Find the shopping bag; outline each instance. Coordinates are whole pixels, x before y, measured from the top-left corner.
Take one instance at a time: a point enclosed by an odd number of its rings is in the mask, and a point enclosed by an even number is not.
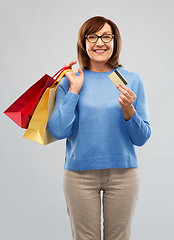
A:
[[[57,82],[52,85],[52,86],[47,88],[44,93],[37,106],[29,123],[28,129],[26,131],[23,137],[31,140],[44,145],[48,144],[52,142],[56,141],[56,139],[52,137],[52,135],[47,131],[46,126],[47,128],[47,123],[49,119],[54,108],[56,96],[56,91],[60,82],[64,75],[67,71],[73,71],[70,69],[63,71],[59,78]]]
[[[46,74],[34,84],[26,91],[9,107],[4,111],[4,115],[5,114],[18,125],[22,128],[27,128],[32,115],[40,99],[46,88],[52,86],[52,85],[57,79],[62,72],[63,70],[70,69],[70,67],[65,67],[61,69],[52,77]],[[53,78],[56,77],[56,79]]]

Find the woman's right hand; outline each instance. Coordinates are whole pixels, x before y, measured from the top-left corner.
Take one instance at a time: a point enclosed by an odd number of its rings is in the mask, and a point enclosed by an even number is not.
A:
[[[78,70],[79,76],[76,76],[74,72],[72,71],[66,72],[65,75],[67,77],[70,84],[70,86],[69,91],[70,91],[76,94],[80,94],[79,93],[82,87],[84,80],[84,75],[82,70],[79,66]],[[72,67],[75,63],[76,65],[77,61],[72,61],[67,64],[64,64],[64,67]]]

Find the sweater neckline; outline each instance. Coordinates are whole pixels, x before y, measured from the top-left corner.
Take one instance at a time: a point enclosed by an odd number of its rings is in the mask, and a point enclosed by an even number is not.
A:
[[[102,76],[106,75],[107,76],[113,72],[114,70],[120,68],[118,67],[116,68],[115,68],[112,70],[105,72],[99,72],[91,71],[87,69],[83,69],[83,71],[90,74],[91,75],[101,75],[99,76],[103,75]]]

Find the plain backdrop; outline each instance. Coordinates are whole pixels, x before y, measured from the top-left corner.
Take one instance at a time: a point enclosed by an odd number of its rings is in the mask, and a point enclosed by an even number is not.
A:
[[[63,179],[65,148],[65,139],[57,141],[49,145],[44,146],[23,138],[25,130],[20,128],[2,112],[10,105],[29,87],[46,73],[52,75],[66,63],[76,58],[76,46],[77,34],[80,27],[88,18],[99,15],[110,19],[118,25],[122,39],[122,49],[120,59],[125,69],[139,73],[144,80],[148,101],[150,121],[152,130],[152,135],[149,141],[142,147],[136,148],[141,176],[141,186],[135,214],[132,225],[131,240],[156,240],[173,239],[174,197],[173,177],[174,163],[173,149],[174,141],[174,133],[173,120],[174,116],[173,105],[174,82],[173,77],[174,36],[173,32],[174,26],[173,8],[174,4],[172,0],[151,0],[141,1],[137,0],[107,1],[99,1],[89,0],[85,2],[81,1],[31,0],[1,0],[0,5],[0,77],[1,81],[0,94],[0,132],[1,136],[0,153],[0,240],[52,240],[63,239],[68,240],[72,239],[69,218],[67,214],[63,188]],[[77,71],[78,63],[74,70]]]

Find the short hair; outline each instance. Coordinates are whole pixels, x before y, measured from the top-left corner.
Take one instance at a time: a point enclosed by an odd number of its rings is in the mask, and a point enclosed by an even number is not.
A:
[[[86,50],[85,35],[87,35],[93,33],[102,29],[105,24],[106,23],[107,23],[111,26],[113,35],[114,35],[114,47],[112,56],[110,58],[107,63],[108,65],[109,66],[113,68],[113,69],[123,65],[119,64],[119,59],[121,48],[121,38],[119,30],[115,23],[110,20],[105,18],[101,16],[96,16],[89,19],[85,22],[84,23],[79,30],[78,34],[77,47],[77,56],[79,63],[80,67],[83,69],[89,69],[90,62],[90,58],[89,57]]]

